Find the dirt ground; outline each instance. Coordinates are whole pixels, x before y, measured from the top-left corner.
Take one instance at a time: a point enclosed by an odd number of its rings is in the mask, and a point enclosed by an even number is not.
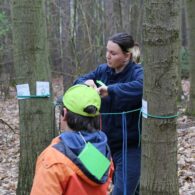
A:
[[[14,88],[10,88],[10,98],[5,100],[0,98],[0,195],[15,195],[16,193],[17,182],[18,174],[19,152],[19,119],[18,102],[15,97],[16,93]],[[180,195],[195,195],[195,118],[190,118],[184,114],[185,108],[185,103],[188,98],[189,92],[189,81],[185,80],[187,81],[182,81],[183,90],[183,94],[182,98],[184,103],[179,107],[180,114],[177,120],[178,126],[177,130],[178,134],[178,165],[179,187]],[[55,97],[62,95],[63,91],[62,84],[62,80],[59,78],[53,80],[53,85],[54,93]]]

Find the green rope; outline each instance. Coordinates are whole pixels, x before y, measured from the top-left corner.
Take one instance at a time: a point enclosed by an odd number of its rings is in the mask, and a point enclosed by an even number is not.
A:
[[[138,145],[138,149],[141,145],[141,128],[140,130],[141,124],[141,113],[143,113],[143,114],[152,118],[163,119],[170,119],[178,117],[179,113],[178,113],[174,115],[166,116],[162,116],[147,114],[143,112],[142,108],[137,108],[139,109],[136,109],[124,112],[112,113],[101,113],[101,115],[120,115],[120,113],[123,117],[125,113],[126,114],[134,112],[139,111],[140,111],[138,121],[138,130],[139,136]],[[140,177],[137,182],[136,186],[134,190],[133,195],[136,193],[136,190],[139,184],[140,180]],[[125,182],[124,189],[124,194],[126,194],[126,184]],[[123,164],[124,164],[128,161],[126,160],[128,159],[124,158]],[[123,141],[124,139],[124,131],[123,133]],[[124,121],[121,122],[124,123]],[[124,153],[123,155],[125,155]],[[122,165],[124,166],[126,165]]]
[[[152,118],[165,119],[169,119],[178,117],[179,113],[175,114],[176,115],[165,116],[153,115],[145,113],[142,111],[142,108],[137,108],[139,109],[129,110],[131,111],[122,112],[108,113],[101,113],[101,115],[117,115],[126,114],[138,111],[141,111],[143,114],[148,116]]]
[[[143,114],[152,118],[162,119],[166,119],[177,118],[179,115],[179,113],[175,114],[176,115],[165,116],[153,115],[145,113],[141,110],[141,111]]]
[[[31,95],[29,96],[17,96],[17,99],[21,98],[25,99],[36,98],[47,98],[51,96],[49,95]]]
[[[153,115],[144,113],[142,109],[143,108],[140,108],[136,109],[124,112],[110,113],[101,113],[101,115],[119,115],[126,114],[138,111],[140,111],[139,115],[138,124],[139,139],[138,143],[138,147],[142,146],[141,145],[141,128],[140,130],[141,124],[141,113],[143,113],[143,114],[148,116],[152,118],[163,119],[170,119],[178,117],[179,113],[175,114],[177,115],[165,116]]]
[[[136,109],[124,112],[108,113],[101,113],[101,115],[115,115],[126,114],[138,111],[142,110],[140,109],[142,108],[137,108],[139,109]]]

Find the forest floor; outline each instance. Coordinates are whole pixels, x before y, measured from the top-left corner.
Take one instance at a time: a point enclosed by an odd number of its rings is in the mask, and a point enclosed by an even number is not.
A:
[[[19,117],[18,102],[15,97],[16,93],[14,88],[10,88],[10,98],[5,100],[0,99],[0,195],[16,195],[17,180],[18,176],[19,152]],[[189,80],[183,80],[182,83],[183,91],[182,102],[178,109],[180,114],[177,120],[178,146],[178,165],[179,187],[180,195],[195,195],[195,118],[191,118],[184,114],[186,106],[186,102],[189,96]],[[62,79],[58,78],[53,80],[53,88],[55,97],[62,95],[63,91],[62,83]]]

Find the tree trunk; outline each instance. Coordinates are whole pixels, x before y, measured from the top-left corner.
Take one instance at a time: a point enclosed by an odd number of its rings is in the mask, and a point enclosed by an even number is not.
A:
[[[187,31],[186,16],[186,0],[181,0],[181,32],[182,46],[187,47],[188,43],[187,38]]]
[[[64,77],[63,82],[64,90],[66,91],[72,84],[74,80],[74,75],[73,77],[74,70],[73,72],[74,67],[74,63],[73,62],[74,58],[72,54],[71,37],[72,37],[71,30],[71,9],[72,5],[71,4],[71,0],[61,0],[61,5],[62,5],[61,9],[62,21],[61,19],[62,38],[62,44],[63,52],[62,57],[63,55],[62,62],[63,65],[62,70],[62,74]]]
[[[60,46],[60,14],[59,10],[61,9],[60,6],[60,1],[58,0],[54,0],[52,1],[46,1],[47,7],[47,19],[48,31],[49,49],[49,53],[52,71],[55,72],[59,73],[61,70],[61,58],[60,51],[61,53]]]
[[[70,31],[66,44],[69,51],[66,48],[66,55],[69,59],[72,66],[71,67],[69,63],[64,65],[64,70],[69,70],[70,76],[64,79],[65,82],[64,85],[65,86],[75,79],[79,75],[88,72],[93,69],[97,66],[98,62],[102,61],[103,40],[105,35],[103,33],[103,21],[104,19],[102,15],[103,5],[102,1],[96,0],[97,1],[87,0],[75,0],[71,2],[70,10],[70,14],[68,17],[70,18],[69,22],[70,23],[66,22],[67,25],[66,28],[70,28]]]
[[[176,104],[178,89],[178,75],[179,51],[179,0],[172,1],[166,0],[157,1],[155,0],[146,0],[144,3],[144,16],[143,33],[144,55],[144,69],[145,73],[144,80],[144,95],[143,99],[147,102],[147,106],[148,118],[143,118],[142,146],[141,175],[141,183],[140,185],[141,195],[178,195],[177,161],[177,141],[176,120],[177,108]]]
[[[10,6],[10,2],[5,0],[1,0],[0,7],[0,99],[7,99],[5,98],[9,97],[9,91],[10,79],[13,79],[13,69],[12,52],[11,27],[11,19]]]
[[[110,1],[112,0],[108,0],[106,1],[105,2],[105,13],[106,17],[105,19],[106,23],[106,27],[107,37],[110,36],[115,33],[120,32],[126,32],[132,35],[134,39],[137,42],[141,44],[142,27],[143,11],[143,0],[130,0],[132,1],[126,0],[118,0]]]
[[[78,58],[78,66],[76,70],[77,73],[80,74],[84,74],[82,73],[87,72],[93,67],[94,63],[93,52],[93,39],[92,24],[94,16],[94,8],[96,4],[96,3],[90,1],[92,0],[78,0],[77,3],[78,7],[77,8],[77,12],[79,20],[78,22],[77,20],[77,25],[76,42],[76,46],[77,50],[76,50]],[[96,25],[97,24],[94,24],[94,28]]]
[[[190,99],[188,107],[188,113],[191,115],[195,116],[195,75],[194,77],[195,73],[195,38],[194,40],[195,34],[195,15],[194,11],[195,7],[195,1],[193,0],[188,0],[186,1],[187,5],[188,21],[188,32],[189,42],[188,40],[189,46],[189,53],[190,71]]]
[[[121,0],[106,0],[105,3],[105,9],[106,19],[105,17],[107,28],[106,27],[107,37],[109,37],[114,34],[118,32],[122,32],[123,30],[122,16]]]
[[[44,11],[45,1],[39,0],[34,1],[30,0],[13,0],[12,5],[13,34],[14,52],[14,57],[16,77],[17,84],[29,83],[31,95],[35,95],[35,85],[36,81],[49,81],[51,85],[50,70],[48,60],[47,39],[45,9]],[[55,135],[53,123],[53,114],[52,95],[48,98],[32,98],[19,100],[20,133],[20,152],[19,175],[17,190],[17,195],[26,195],[30,193],[36,160],[37,155],[47,146]],[[50,87],[50,94],[51,92],[51,86]]]
[[[130,20],[128,21],[130,29],[130,34],[133,36],[134,40],[140,44],[141,44],[142,35],[142,31],[143,15],[143,0],[131,0],[130,7]],[[124,19],[125,21],[125,18]]]
[[[112,34],[116,33],[116,30],[114,26],[114,22],[113,9],[113,5],[112,0],[108,0],[104,1],[105,19],[105,33],[106,39],[112,35]]]

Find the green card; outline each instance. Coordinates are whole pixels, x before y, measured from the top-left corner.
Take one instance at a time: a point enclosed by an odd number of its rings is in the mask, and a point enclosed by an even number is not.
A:
[[[110,164],[110,161],[94,146],[90,143],[88,142],[84,148],[81,152],[78,157],[88,170],[90,173],[100,180],[104,174],[107,170]]]
[[[102,81],[98,80],[96,80],[96,84],[97,83],[101,86],[106,86]]]

